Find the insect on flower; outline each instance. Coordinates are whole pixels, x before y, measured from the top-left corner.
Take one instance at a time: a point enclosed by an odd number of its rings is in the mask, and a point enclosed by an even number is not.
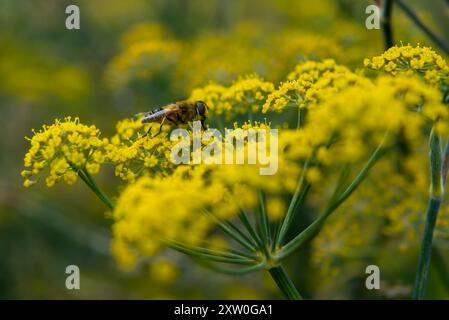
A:
[[[157,136],[161,131],[163,124],[166,123],[172,125],[186,125],[195,120],[200,120],[202,126],[204,129],[204,123],[206,119],[207,106],[204,102],[200,101],[190,102],[192,101],[179,101],[151,111],[143,113],[143,117],[141,120],[142,123],[148,123],[157,122],[161,124],[158,131],[153,137]],[[150,128],[146,135],[150,132],[151,128]]]

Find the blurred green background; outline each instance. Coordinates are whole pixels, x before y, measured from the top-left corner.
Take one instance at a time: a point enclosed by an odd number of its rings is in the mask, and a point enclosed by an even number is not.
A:
[[[40,183],[30,190],[22,187],[21,172],[24,152],[29,148],[24,137],[31,135],[31,129],[68,115],[81,117],[84,123],[97,125],[106,136],[111,134],[117,121],[154,106],[185,98],[194,87],[206,84],[210,79],[227,84],[238,75],[256,72],[272,81],[279,81],[303,57],[333,58],[353,68],[359,67],[364,57],[381,53],[384,47],[380,30],[368,30],[364,28],[365,8],[371,1],[341,0],[127,0],[87,0],[83,1],[45,0],[1,0],[0,8],[0,299],[67,299],[235,298],[282,298],[271,280],[261,273],[240,277],[217,275],[196,265],[187,258],[174,253],[169,257],[178,268],[167,276],[144,263],[132,272],[120,271],[109,252],[110,222],[103,206],[81,181],[72,186],[58,185],[50,190]],[[374,260],[346,261],[337,273],[328,274],[312,266],[307,250],[291,259],[288,268],[307,298],[403,298],[409,296],[415,268],[417,253],[416,248],[398,259],[395,244],[386,247],[377,262],[381,261],[382,288],[380,292],[366,290],[364,286],[364,267]],[[422,1],[407,1],[442,37],[449,38],[448,7],[444,0]],[[127,45],[136,37],[142,36],[173,44],[173,49],[134,66]],[[396,8],[395,15],[395,37],[405,42],[431,44]],[[429,284],[429,298],[449,298],[448,288],[438,272],[431,268]],[[81,290],[70,291],[65,288],[65,267],[71,264],[79,265],[81,272]],[[65,29],[65,7],[70,4],[78,4],[81,14],[81,30]],[[117,194],[117,178],[105,169],[97,179],[111,194]],[[148,74],[141,75],[132,68],[149,69]]]

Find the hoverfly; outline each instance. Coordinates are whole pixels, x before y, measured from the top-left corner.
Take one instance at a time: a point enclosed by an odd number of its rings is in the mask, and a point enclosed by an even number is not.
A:
[[[205,103],[201,101],[192,102],[188,101],[179,101],[151,111],[143,113],[143,117],[141,120],[142,123],[150,123],[157,122],[161,124],[158,131],[153,137],[157,136],[161,131],[163,124],[178,125],[186,125],[195,120],[200,120],[202,128],[204,128],[204,123],[206,119],[207,107]],[[145,134],[145,136],[149,134],[150,130]]]

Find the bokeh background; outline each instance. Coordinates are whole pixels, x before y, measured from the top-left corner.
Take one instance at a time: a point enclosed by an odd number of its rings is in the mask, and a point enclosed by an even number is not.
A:
[[[40,183],[31,190],[23,188],[20,173],[28,145],[24,137],[31,135],[31,129],[68,115],[81,117],[84,123],[97,125],[106,136],[112,134],[116,121],[153,107],[188,97],[193,88],[206,84],[211,80],[227,85],[239,75],[256,73],[268,80],[278,82],[303,58],[331,58],[354,69],[361,66],[364,58],[383,53],[382,31],[365,29],[365,7],[373,2],[354,0],[109,0],[66,1],[62,0],[2,0],[0,6],[0,299],[79,299],[228,298],[242,299],[263,298],[281,298],[272,280],[261,273],[240,277],[218,275],[202,268],[183,256],[173,253],[168,259],[143,263],[131,272],[120,271],[110,253],[110,219],[102,204],[80,181],[73,186],[57,185],[50,190]],[[290,259],[288,269],[306,298],[344,299],[355,298],[402,298],[410,296],[417,259],[417,245],[412,245],[398,257],[399,245],[391,240],[374,256],[340,257],[332,271],[313,265],[308,249]],[[449,39],[449,24],[447,0],[407,1],[440,36]],[[449,298],[449,278],[444,266],[449,264],[448,251],[440,250],[434,257],[428,286],[429,298]],[[433,45],[398,9],[394,10],[395,39],[407,43]],[[367,291],[364,286],[364,266],[377,262],[381,267],[382,291]],[[65,267],[71,264],[79,265],[81,272],[81,290],[70,291],[65,288]],[[78,5],[81,12],[81,30],[65,29],[65,7],[70,4]],[[103,170],[97,179],[112,195],[117,194],[117,179],[111,171]],[[342,230],[346,237],[351,237],[350,231]]]

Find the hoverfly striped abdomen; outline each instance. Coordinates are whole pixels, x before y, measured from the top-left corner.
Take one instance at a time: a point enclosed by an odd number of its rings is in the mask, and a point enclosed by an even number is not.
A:
[[[163,119],[167,115],[167,111],[163,108],[157,108],[157,109],[150,111],[144,114],[143,118],[141,120],[142,123],[158,122],[158,121]]]

